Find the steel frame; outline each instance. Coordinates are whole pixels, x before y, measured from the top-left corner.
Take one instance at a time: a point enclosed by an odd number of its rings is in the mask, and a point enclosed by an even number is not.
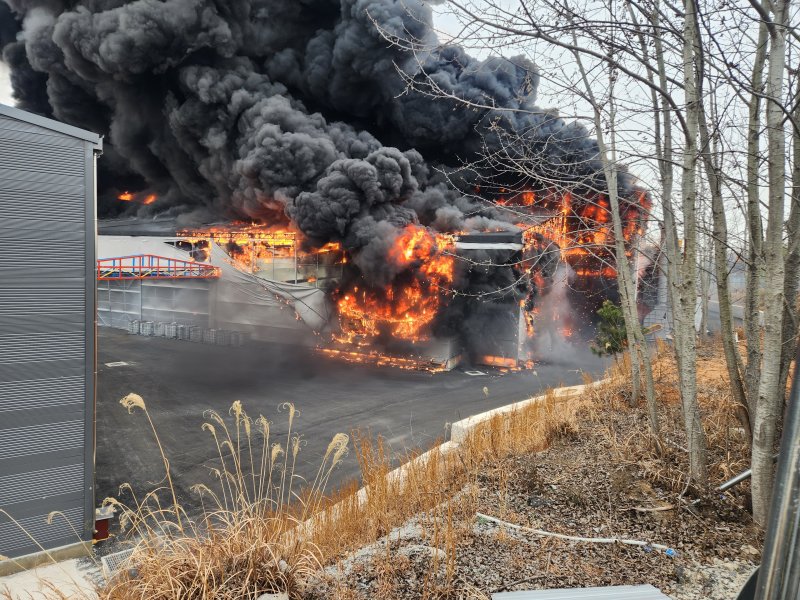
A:
[[[143,254],[101,259],[97,260],[97,280],[174,279],[211,279],[220,277],[220,269],[209,264],[171,258],[148,254]]]

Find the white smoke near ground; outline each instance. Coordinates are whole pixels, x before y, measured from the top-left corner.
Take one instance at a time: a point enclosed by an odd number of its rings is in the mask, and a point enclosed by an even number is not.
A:
[[[534,359],[538,361],[557,362],[574,356],[575,352],[579,347],[579,342],[574,336],[574,311],[570,299],[570,284],[576,276],[574,271],[566,262],[561,262],[556,269],[551,283],[542,296],[538,305],[538,310],[534,322],[535,337],[530,342]],[[580,349],[584,350],[584,344],[580,344]]]

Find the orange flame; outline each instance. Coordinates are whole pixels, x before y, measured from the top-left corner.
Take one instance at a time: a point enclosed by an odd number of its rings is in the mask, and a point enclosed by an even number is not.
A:
[[[204,242],[209,243],[214,242],[220,245],[227,253],[234,265],[243,270],[252,271],[260,270],[259,261],[269,261],[278,258],[288,258],[297,255],[320,255],[337,252],[342,263],[346,262],[341,254],[341,245],[337,243],[329,243],[319,248],[301,248],[303,237],[301,233],[284,228],[261,224],[241,222],[234,222],[224,226],[212,226],[198,229],[177,231],[177,235],[193,243]]]
[[[552,193],[542,201],[544,206],[550,206],[554,214],[549,219],[532,226],[525,223],[517,224],[524,229],[524,241],[528,249],[542,245],[539,236],[558,246],[561,258],[569,263],[580,277],[616,277],[615,268],[606,266],[613,261],[613,248],[614,238],[611,222],[610,202],[606,196],[600,194],[576,203],[569,192],[558,197]],[[628,244],[644,233],[641,218],[648,213],[650,204],[646,193],[639,193],[637,202],[623,206],[623,235]],[[515,204],[522,205],[525,201],[525,193]]]
[[[393,243],[387,258],[396,268],[400,275],[383,290],[365,289],[354,286],[339,291],[338,307],[342,334],[338,341],[352,343],[364,338],[373,338],[385,332],[393,337],[414,342],[427,339],[430,334],[429,327],[439,311],[443,298],[449,290],[453,281],[454,257],[443,250],[453,242],[449,236],[434,234],[423,227],[408,225]],[[410,273],[409,269],[419,266],[417,273]]]
[[[145,205],[153,204],[157,200],[157,196],[154,194],[149,194],[143,197],[139,195],[137,199],[137,194],[132,193],[128,191],[125,191],[117,196],[118,201],[129,202],[138,201]]]

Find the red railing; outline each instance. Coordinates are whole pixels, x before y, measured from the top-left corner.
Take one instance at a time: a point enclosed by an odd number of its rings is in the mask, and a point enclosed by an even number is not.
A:
[[[104,280],[167,279],[186,278],[203,279],[216,278],[220,277],[220,269],[208,264],[147,254],[117,257],[97,260],[97,280]]]

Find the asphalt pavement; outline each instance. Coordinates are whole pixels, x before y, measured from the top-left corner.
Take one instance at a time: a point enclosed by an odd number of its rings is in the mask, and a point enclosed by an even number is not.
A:
[[[165,470],[145,416],[138,410],[130,414],[118,401],[132,391],[144,398],[167,455],[180,500],[191,508],[197,508],[197,498],[189,489],[196,483],[213,484],[212,467],[217,466],[216,449],[210,434],[201,430],[205,411],[212,409],[226,416],[232,402],[239,399],[250,416],[264,415],[271,423],[276,442],[286,438],[288,414],[278,406],[289,401],[299,410],[294,427],[304,441],[299,455],[297,474],[312,477],[333,435],[358,430],[383,437],[391,451],[400,454],[409,449],[425,449],[448,436],[448,424],[483,411],[530,397],[549,387],[581,383],[582,371],[599,375],[607,365],[588,351],[586,342],[577,342],[557,360],[536,365],[535,369],[506,373],[478,367],[485,375],[470,376],[461,369],[436,374],[346,363],[320,356],[311,349],[273,344],[253,344],[236,348],[133,335],[121,330],[98,328],[97,440],[96,475],[98,505],[105,496],[116,496],[121,483],[130,483],[139,495],[162,482]],[[358,464],[352,451],[335,472],[333,486],[358,476]]]

